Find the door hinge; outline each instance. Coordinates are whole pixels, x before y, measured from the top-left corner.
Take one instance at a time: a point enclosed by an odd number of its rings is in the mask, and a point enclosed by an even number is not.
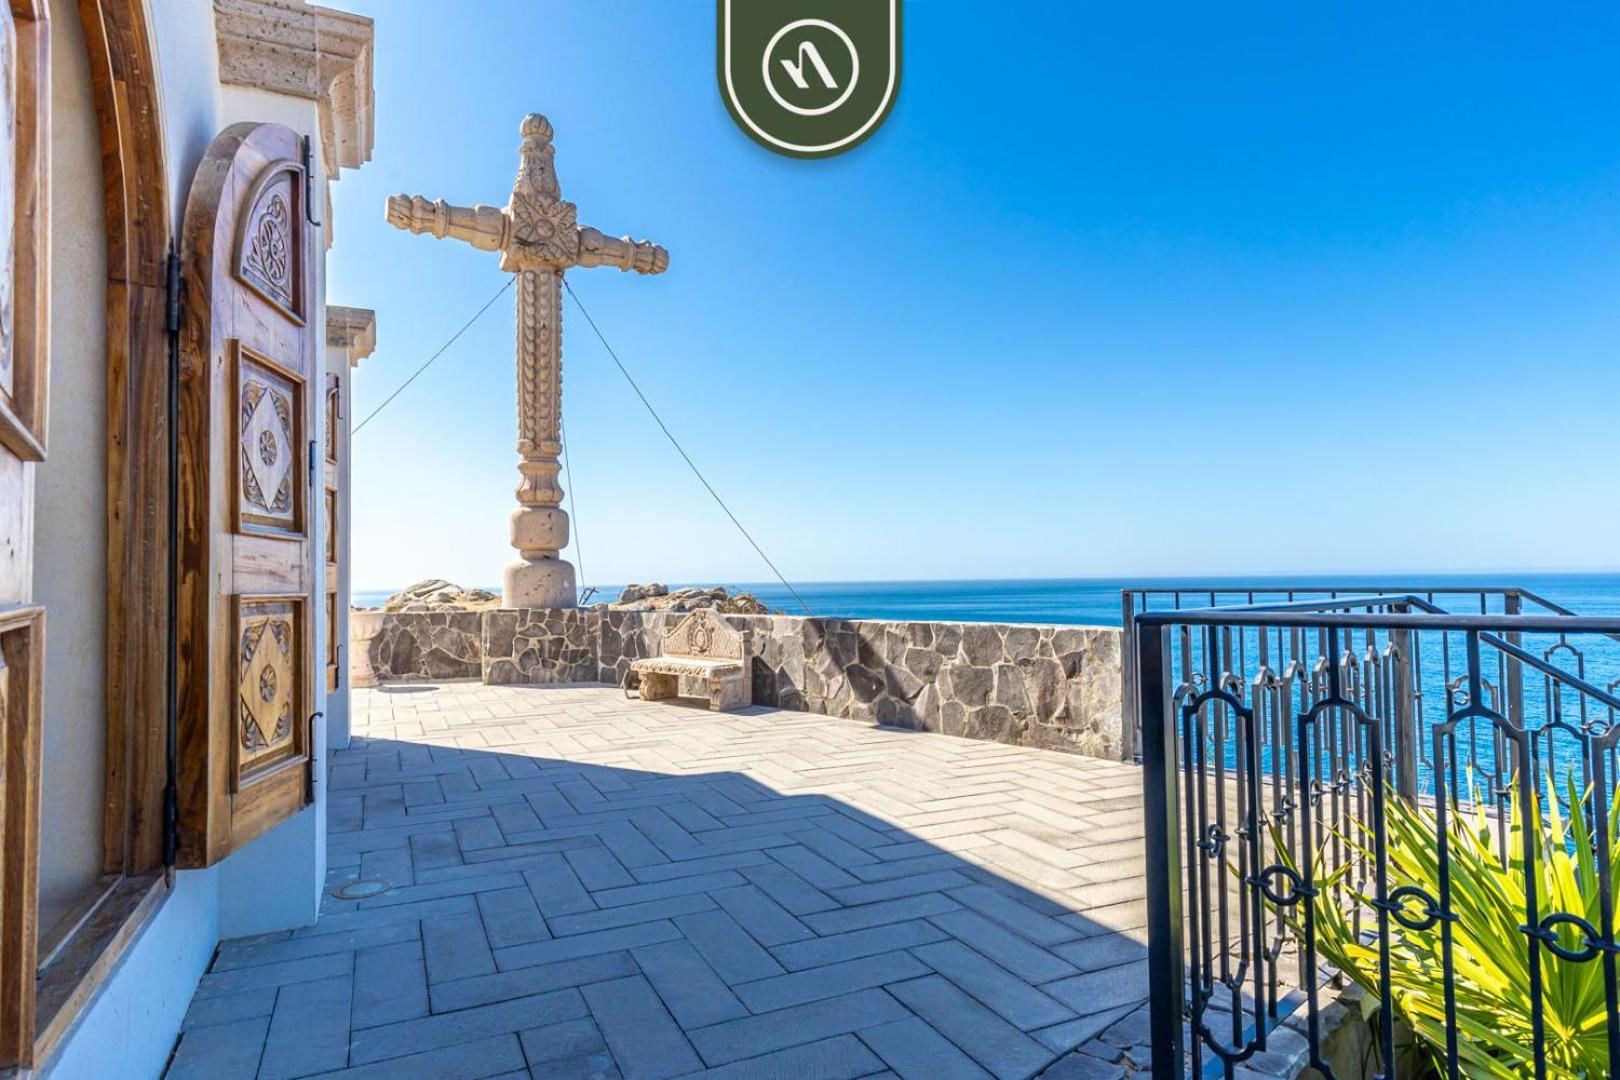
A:
[[[178,254],[171,250],[166,259],[166,286],[165,327],[167,332],[172,335],[178,334],[181,327],[183,308],[184,281],[182,274],[182,264]]]
[[[318,442],[315,440],[310,440],[308,444],[308,463],[310,482],[313,498],[314,479],[317,474],[318,454]]]
[[[316,747],[316,739],[319,729],[319,721],[325,717],[322,712],[316,711],[310,715],[307,722],[308,738],[308,752],[306,762],[306,778],[305,789],[306,805],[316,802],[317,783],[316,778],[316,767],[325,754],[325,747]]]
[[[315,184],[313,151],[311,138],[307,135],[302,137],[302,161],[305,177],[304,209],[307,222],[314,227],[321,227],[322,223],[316,219],[313,212]]]

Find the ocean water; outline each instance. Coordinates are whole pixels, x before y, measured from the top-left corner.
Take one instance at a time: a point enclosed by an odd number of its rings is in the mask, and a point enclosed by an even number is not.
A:
[[[812,582],[794,586],[816,616],[913,621],[973,621],[1120,626],[1122,622],[1121,589],[1235,589],[1243,588],[1292,589],[1328,588],[1344,593],[1375,586],[1479,588],[1512,585],[1525,588],[1582,615],[1620,615],[1620,573],[1506,573],[1484,575],[1434,574],[1217,578],[1206,577],[1164,578],[937,581]],[[804,607],[779,583],[724,583],[730,591],[749,591],[774,610],[789,614],[804,614]],[[354,604],[378,607],[394,589],[356,591]],[[599,587],[591,602],[615,599],[620,586]],[[1221,604],[1241,603],[1242,595],[1228,591],[1217,597]]]

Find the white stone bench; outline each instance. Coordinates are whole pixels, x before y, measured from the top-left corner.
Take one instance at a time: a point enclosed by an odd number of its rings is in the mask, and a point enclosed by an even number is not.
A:
[[[749,639],[747,634],[733,629],[711,609],[698,609],[661,634],[661,655],[633,660],[629,669],[639,677],[641,700],[652,701],[678,697],[681,677],[702,679],[707,685],[710,710],[719,711],[745,707],[751,704],[751,687]]]

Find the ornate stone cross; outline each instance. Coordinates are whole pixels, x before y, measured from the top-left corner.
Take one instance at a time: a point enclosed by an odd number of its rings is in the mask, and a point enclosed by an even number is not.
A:
[[[662,273],[668,266],[668,251],[650,242],[608,237],[594,228],[577,226],[577,206],[562,199],[554,167],[551,124],[542,115],[529,114],[521,124],[520,168],[506,207],[459,207],[417,196],[394,195],[387,200],[386,218],[396,228],[461,240],[481,250],[500,252],[500,269],[516,274],[516,351],[519,472],[518,507],[511,517],[511,542],[521,558],[504,572],[504,608],[574,607],[576,602],[575,569],[558,555],[568,540],[568,521],[558,480],[561,445],[561,324],[562,274],[570,268],[609,265],[645,274]]]

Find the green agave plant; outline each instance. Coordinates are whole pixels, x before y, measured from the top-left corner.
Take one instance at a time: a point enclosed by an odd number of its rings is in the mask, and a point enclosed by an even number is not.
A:
[[[1533,799],[1528,823],[1515,811],[1504,863],[1478,798],[1473,813],[1455,812],[1449,819],[1453,962],[1460,1067],[1464,1076],[1515,1080],[1534,1075],[1528,939],[1523,930],[1527,873],[1522,854],[1523,828],[1538,830],[1543,836],[1539,865],[1532,867],[1540,911],[1572,913],[1601,928],[1598,863],[1584,813],[1573,813],[1566,823],[1555,798],[1547,798],[1547,821]],[[1607,1007],[1601,958],[1581,963],[1560,958],[1546,948],[1540,950],[1548,1076],[1567,1080],[1608,1077]],[[1390,976],[1393,1005],[1442,1075],[1447,1050],[1441,925],[1413,931],[1391,918]],[[1377,944],[1357,933],[1349,912],[1333,895],[1350,867],[1347,863],[1322,880],[1314,905],[1319,955],[1368,993],[1371,1007],[1378,1003],[1380,965]],[[1392,796],[1385,804],[1390,892],[1410,884],[1440,897],[1436,814]],[[1620,797],[1607,811],[1611,866],[1620,867]],[[1560,944],[1571,952],[1584,949],[1584,938],[1574,927],[1559,926]],[[1302,911],[1283,906],[1282,915],[1303,941]],[[1585,805],[1574,782],[1570,781],[1569,806]],[[1409,901],[1405,912],[1414,922],[1424,916]],[[1364,927],[1377,914],[1370,906],[1362,911]],[[1351,892],[1364,905],[1373,897]]]

